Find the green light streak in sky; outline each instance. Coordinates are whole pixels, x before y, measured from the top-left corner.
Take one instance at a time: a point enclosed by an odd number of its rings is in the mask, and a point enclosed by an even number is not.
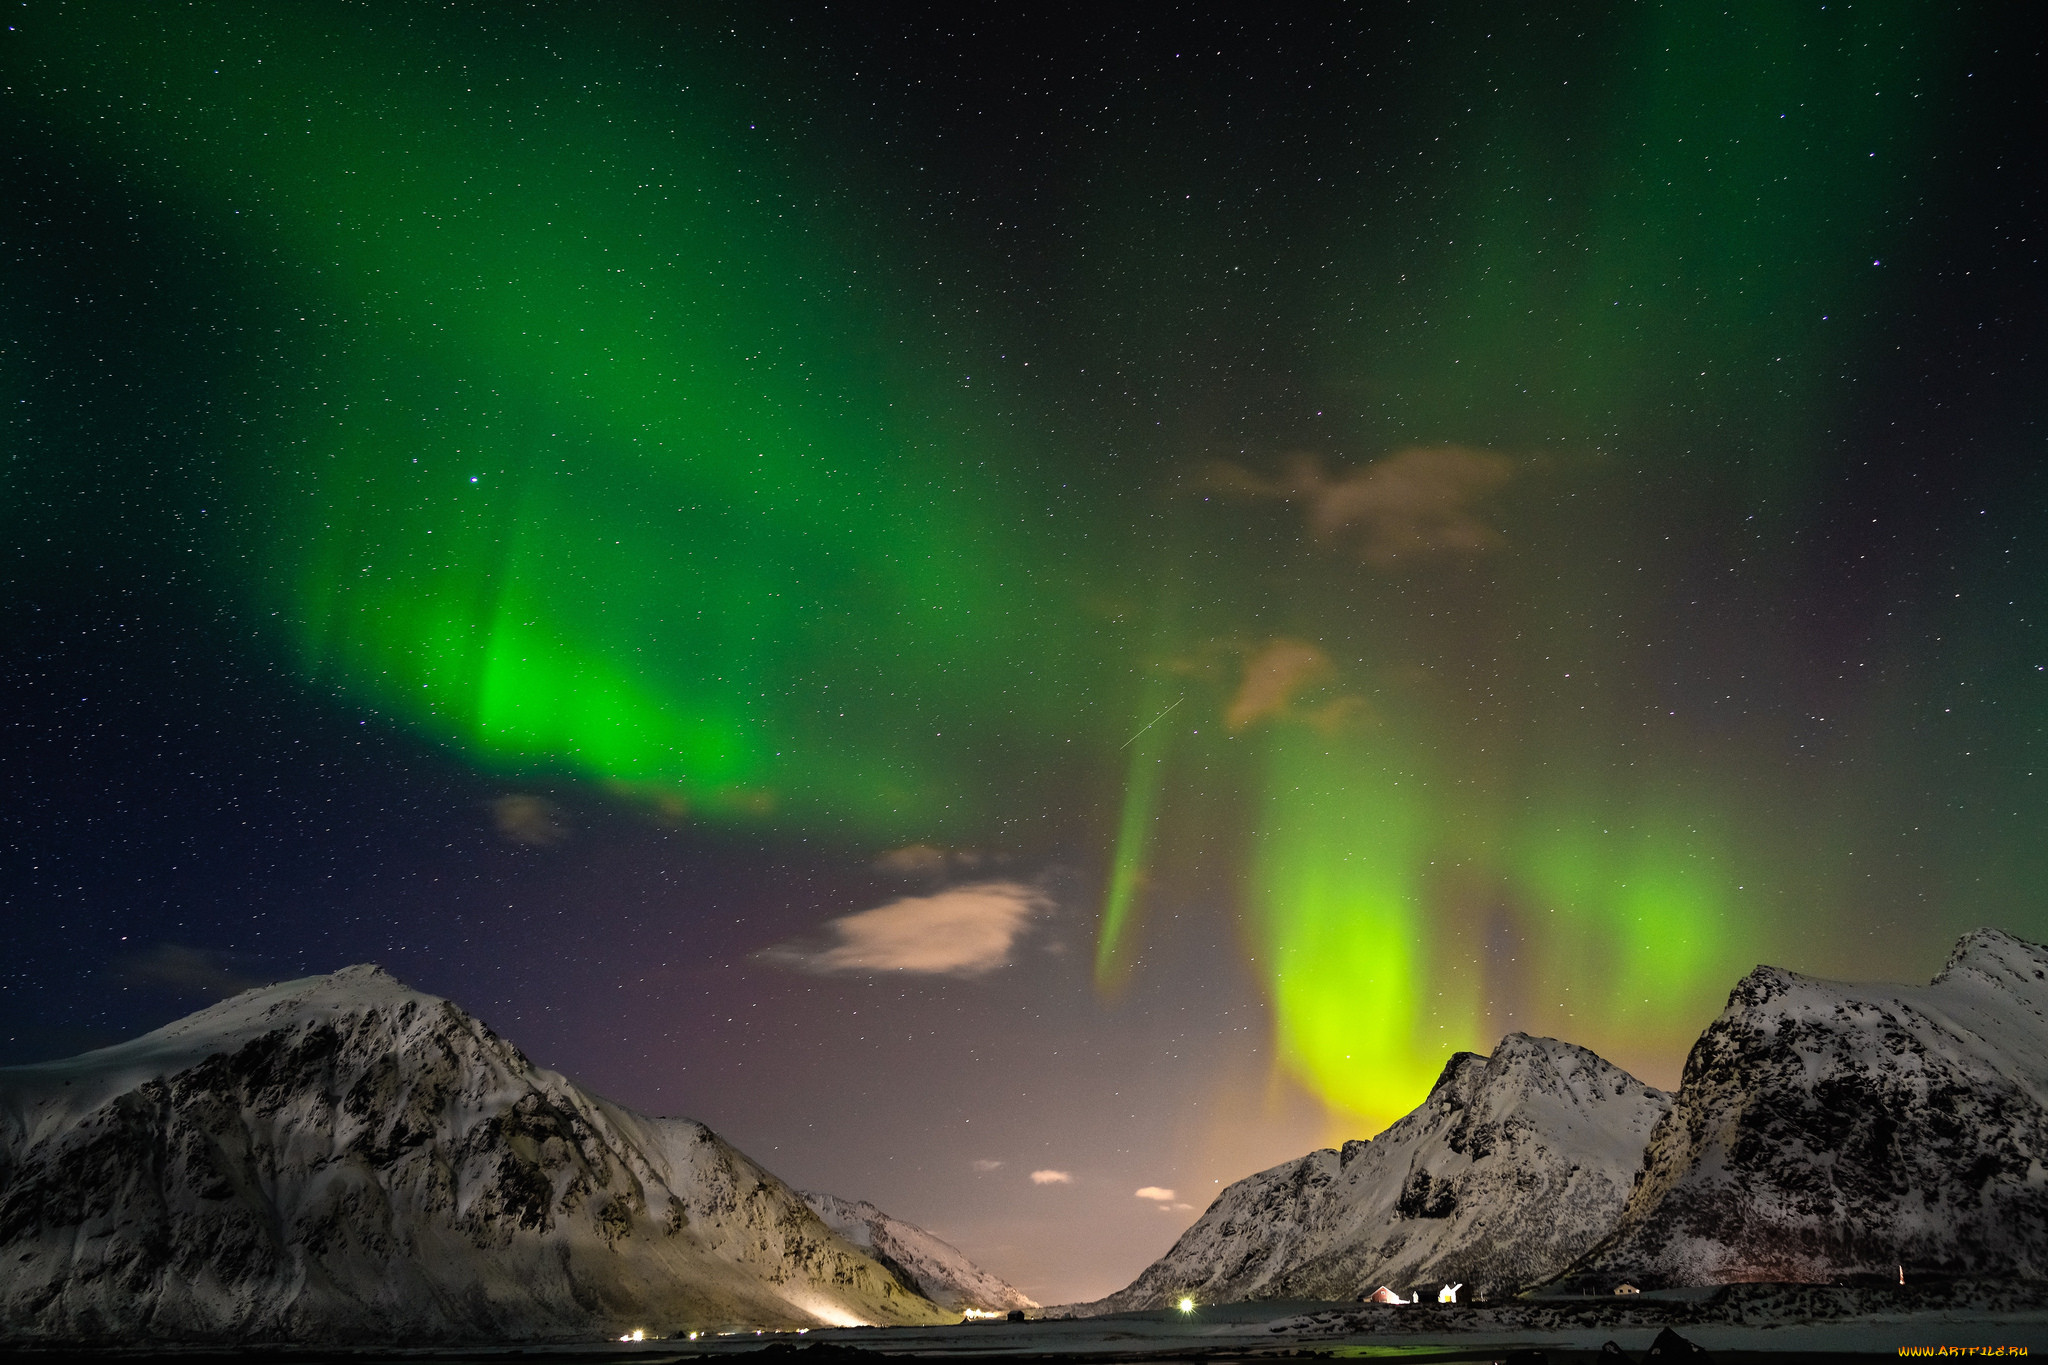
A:
[[[1007,778],[975,770],[1082,736],[1123,779],[1094,967],[1104,989],[1132,970],[1174,728],[1201,720],[1216,774],[1257,771],[1245,887],[1282,1065],[1336,1110],[1378,1126],[1417,1102],[1453,1047],[1487,1047],[1504,1027],[1556,1033],[1626,1057],[1686,1036],[1769,932],[1740,778],[1756,756],[1651,736],[1647,698],[1672,682],[1627,634],[1671,609],[1642,568],[1726,550],[1697,527],[1797,508],[1841,411],[1878,260],[1909,235],[1917,97],[1941,61],[1941,20],[1904,4],[1629,8],[1611,22],[1495,36],[1495,14],[1433,24],[1440,46],[1351,96],[1357,165],[1235,167],[1193,114],[1177,165],[1158,119],[1117,120],[1130,159],[1092,178],[1107,198],[1063,264],[1090,282],[1060,321],[1077,375],[1046,407],[1124,464],[1071,455],[1074,501],[1111,507],[1040,543],[1047,517],[1014,416],[967,385],[929,300],[754,116],[767,102],[705,45],[635,66],[618,34],[503,38],[486,16],[202,3],[157,20],[103,25],[84,7],[35,13],[20,39],[70,140],[260,263],[297,317],[275,340],[290,375],[239,474],[260,528],[251,560],[228,566],[281,622],[298,672],[386,710],[493,772],[571,774],[719,819],[883,837],[988,839]],[[1133,488],[1194,487],[1198,448],[1265,475],[1298,447],[1336,480],[1406,446],[1490,450],[1514,473],[1486,507],[1435,506],[1501,532],[1457,564],[1375,562],[1352,542],[1303,534],[1304,499],[1167,501],[1166,530],[1138,529]],[[1151,669],[1213,647],[1241,662],[1278,635],[1318,640],[1333,690],[1316,725],[1282,705],[1220,736],[1233,678],[1110,755],[1182,691],[1159,674],[1105,705],[1143,607],[1082,617],[1073,601],[1127,592],[1160,582]],[[1138,544],[1116,568],[1076,562],[1097,530]],[[1163,412],[1226,413],[1173,434],[1136,394]],[[1358,505],[1397,521],[1402,490],[1379,488]]]
[[[306,672],[390,707],[417,727],[505,771],[570,770],[725,818],[838,823],[875,835],[932,835],[972,823],[964,739],[1041,732],[1073,677],[1028,585],[1031,548],[1007,511],[996,422],[892,327],[887,273],[849,249],[832,214],[769,164],[762,135],[702,71],[639,71],[561,43],[482,44],[455,19],[404,18],[416,44],[401,50],[308,16],[222,5],[181,12],[176,24],[69,35],[46,50],[75,67],[68,116],[111,158],[146,166],[199,215],[271,258],[320,322],[288,340],[307,388],[268,435],[272,462],[249,480],[269,526],[260,578]]]
[[[1529,832],[1518,864],[1540,907],[1560,922],[1544,939],[1541,977],[1554,988],[1563,987],[1594,1014],[1598,1027],[1647,1034],[1689,1034],[1700,1008],[1726,989],[1732,975],[1748,968],[1731,949],[1734,888],[1719,843],[1654,800],[1642,803],[1649,816],[1631,829],[1622,816],[1603,822],[1578,814],[1568,823]]]
[[[1382,1128],[1424,1096],[1448,1052],[1479,1041],[1464,1001],[1439,996],[1433,971],[1441,928],[1428,913],[1423,879],[1429,809],[1418,779],[1357,738],[1329,740],[1295,727],[1273,736],[1260,836],[1252,867],[1266,973],[1276,1013],[1276,1039],[1282,1063],[1332,1106]]]
[[[1419,1103],[1453,1049],[1486,1050],[1506,1030],[1563,1036],[1624,1059],[1682,1045],[1748,963],[1737,948],[1756,926],[1737,914],[1730,865],[1718,839],[1672,813],[1684,807],[1650,796],[1609,818],[1533,816],[1511,840],[1473,840],[1456,817],[1461,785],[1413,750],[1376,733],[1329,737],[1297,725],[1271,735],[1259,840],[1250,870],[1261,934],[1261,962],[1275,1014],[1281,1063],[1332,1107],[1378,1129]],[[1586,810],[1592,803],[1530,803],[1532,810]]]
[[[1477,16],[1456,43],[1476,60],[1460,87],[1416,93],[1444,132],[1407,182],[1383,187],[1385,204],[1415,204],[1413,212],[1380,211],[1349,247],[1357,284],[1334,296],[1352,338],[1334,372],[1389,397],[1368,409],[1393,441],[1592,442],[1636,460],[1706,455],[1762,493],[1798,492],[1841,392],[1838,367],[1858,348],[1876,262],[1902,244],[1918,128],[1943,44],[1939,18],[1905,2],[1829,8],[1758,3],[1730,12],[1675,5],[1644,6],[1592,36],[1566,24],[1525,45]]]
[[[1560,513],[1515,522],[1495,573],[1520,575],[1512,610],[1438,597],[1457,576],[1414,571],[1352,614],[1349,639],[1411,639],[1415,668],[1432,675],[1472,657],[1470,702],[1402,712],[1386,732],[1406,735],[1401,764],[1357,738],[1327,743],[1297,726],[1274,732],[1250,890],[1265,929],[1264,966],[1282,1063],[1329,1104],[1378,1126],[1418,1102],[1449,1047],[1486,1046],[1505,1028],[1556,1033],[1629,1059],[1681,1045],[1772,930],[1743,903],[1725,840],[1730,784],[1652,787],[1633,767],[1686,772],[1691,756],[1616,751],[1613,725],[1517,688],[1511,666],[1538,639],[1620,694],[1638,665],[1617,637],[1586,630],[1590,603],[1613,624],[1653,620],[1662,607],[1650,590],[1596,565],[1653,562],[1674,530],[1733,503],[1781,515],[1805,491],[1846,393],[1838,377],[1860,344],[1874,265],[1902,242],[1917,110],[1942,46],[1938,23],[1910,5],[1878,5],[1849,12],[1753,4],[1736,17],[1685,6],[1646,7],[1588,45],[1572,25],[1569,50],[1496,40],[1494,15],[1444,38],[1463,53],[1458,84],[1413,92],[1425,137],[1411,170],[1376,183],[1345,256],[1353,279],[1330,293],[1329,319],[1348,340],[1327,357],[1334,390],[1366,393],[1355,435],[1366,450],[1443,442],[1687,471],[1682,495],[1607,523]],[[1418,602],[1473,622],[1450,650],[1414,624]],[[1484,746],[1464,736],[1478,710],[1506,717]]]
[[[1163,724],[1166,716],[1155,714],[1154,719],[1127,744],[1130,754],[1109,877],[1098,935],[1094,974],[1098,987],[1111,990],[1122,984],[1131,970],[1131,953],[1156,817],[1155,811],[1170,734]],[[1148,702],[1163,702],[1158,711],[1179,703],[1165,688],[1156,686],[1148,690]]]

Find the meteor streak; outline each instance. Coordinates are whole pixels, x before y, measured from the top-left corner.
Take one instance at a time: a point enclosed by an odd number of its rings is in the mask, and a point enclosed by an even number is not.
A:
[[[1130,746],[1134,742],[1185,700],[1185,695],[1171,704],[1150,722],[1127,740],[1124,745],[1119,746],[1119,751]]]

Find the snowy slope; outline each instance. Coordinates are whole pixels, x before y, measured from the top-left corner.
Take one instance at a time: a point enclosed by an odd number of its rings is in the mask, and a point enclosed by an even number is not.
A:
[[[1942,972],[1926,987],[1839,984],[1762,966],[1742,981],[1689,1056],[1675,1108],[1650,1141],[1644,1178],[1612,1236],[1572,1278],[1595,1283],[1625,1276],[1647,1285],[1769,1280],[1823,1282],[1940,1274],[2048,1279],[2048,949],[1987,928],[1963,937]]]
[[[429,1340],[572,1338],[741,1326],[935,1322],[953,1320],[824,1225],[795,1192],[694,1121],[641,1117],[588,1094],[526,1058],[452,1003],[412,991],[373,966],[254,990],[129,1043],[49,1064],[0,1070],[0,1338]]]
[[[1038,1308],[1038,1304],[1013,1286],[977,1266],[960,1251],[931,1232],[891,1216],[870,1203],[817,1192],[804,1192],[802,1196],[823,1221],[844,1239],[889,1266],[932,1301],[948,1309],[994,1311]]]
[[[1517,1033],[1506,1036],[1491,1057],[1455,1054],[1424,1104],[1374,1139],[1322,1150],[1244,1179],[1227,1188],[1169,1252],[1122,1291],[1073,1311],[1088,1315],[1160,1307],[1187,1293],[1206,1303],[1258,1299],[1357,1299],[1382,1284],[1405,1290],[1463,1282],[1466,1296],[1493,1296],[1555,1275],[1611,1230],[1628,1196],[1650,1130],[1667,1110],[1671,1099],[1581,1047]]]

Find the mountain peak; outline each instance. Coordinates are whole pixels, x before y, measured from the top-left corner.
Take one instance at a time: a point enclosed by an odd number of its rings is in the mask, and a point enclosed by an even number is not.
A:
[[[380,964],[369,962],[348,965],[328,975],[328,980],[337,984],[359,981],[372,981],[380,979],[387,981],[396,981],[391,973]]]
[[[1611,1236],[1573,1276],[1591,1281],[1625,1278],[1646,1286],[1761,1280],[1827,1283],[1931,1274],[2036,1278],[2048,1273],[2048,1192],[2036,1154],[2048,1148],[2048,949],[1994,929],[1964,934],[1942,971],[1927,986],[1833,982],[1764,967],[1747,976],[1689,1055],[1677,1104],[1648,1144],[1643,1176]]]
[[[57,1340],[323,1340],[585,1339],[646,1326],[663,1329],[943,1321],[950,1317],[880,1262],[836,1236],[789,1187],[695,1122],[635,1115],[537,1067],[471,1015],[368,964],[254,989],[130,1042],[59,1062],[0,1071],[0,1332]]]
[[[398,1004],[408,1001],[440,1005],[444,1001],[406,985],[378,964],[360,963],[319,975],[283,980],[251,988],[179,1020],[145,1037],[194,1035],[220,1029],[238,1030],[249,1025],[274,1025],[285,1017],[300,1012],[332,1012]]]
[[[1422,1105],[1368,1142],[1347,1142],[1340,1153],[1321,1149],[1228,1186],[1171,1250],[1122,1291],[1074,1311],[1093,1314],[1159,1307],[1189,1292],[1206,1301],[1285,1298],[1354,1300],[1377,1284],[1408,1286],[1462,1281],[1481,1297],[1555,1274],[1606,1234],[1625,1202],[1649,1134],[1671,1099],[1585,1049],[1554,1039],[1511,1033],[1489,1055],[1455,1053]]]
[[[412,989],[375,964],[358,964],[332,973],[289,980],[252,988],[134,1039],[62,1060],[0,1069],[11,1107],[20,1122],[33,1110],[38,1125],[87,1112],[149,1080],[179,1074],[215,1054],[233,1052],[266,1035],[371,1014],[411,1018],[427,1011],[469,1027],[482,1028],[447,1000]]]
[[[1452,1054],[1429,1091],[1427,1098],[1432,1099],[1449,1088],[1455,1093],[1462,1088],[1463,1083],[1483,1070],[1489,1060],[1488,1056],[1467,1051],[1460,1051]]]
[[[1939,986],[1957,977],[1971,975],[1994,981],[2001,980],[2017,984],[2048,980],[2048,949],[1992,927],[1981,927],[1967,933],[1960,938],[1932,985]]]

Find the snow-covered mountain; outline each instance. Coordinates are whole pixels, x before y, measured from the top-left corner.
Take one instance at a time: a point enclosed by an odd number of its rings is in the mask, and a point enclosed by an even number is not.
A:
[[[1038,1304],[1012,1285],[978,1267],[956,1248],[929,1231],[889,1215],[871,1203],[815,1192],[802,1192],[806,1202],[838,1235],[894,1270],[929,1299],[947,1309],[990,1312],[1038,1308]]]
[[[1595,1284],[1625,1277],[1645,1286],[1774,1280],[1831,1283],[1942,1275],[2041,1280],[2048,1273],[2048,949],[1987,928],[1965,936],[1928,987],[1840,984],[1761,966],[1741,982],[1689,1055],[1676,1105],[1651,1138],[1643,1176],[1612,1236],[1570,1278]]]
[[[590,1095],[524,1056],[450,1002],[413,991],[372,966],[252,990],[141,1038],[65,1061],[0,1070],[0,1337],[82,1340],[368,1340],[555,1339],[735,1327],[927,1323],[956,1320],[821,1222],[801,1196],[695,1121],[643,1117]]]
[[[1551,1277],[1609,1233],[1630,1192],[1648,1135],[1670,1106],[1670,1098],[1581,1047],[1517,1033],[1505,1036],[1491,1057],[1456,1053],[1424,1103],[1377,1137],[1318,1151],[1237,1182],[1225,1190],[1167,1254],[1120,1292],[1068,1311],[1086,1315],[1160,1307],[1188,1294],[1208,1303],[1256,1299],[1357,1299],[1381,1285],[1435,1294],[1442,1283],[1463,1283],[1465,1296],[1490,1296]]]

